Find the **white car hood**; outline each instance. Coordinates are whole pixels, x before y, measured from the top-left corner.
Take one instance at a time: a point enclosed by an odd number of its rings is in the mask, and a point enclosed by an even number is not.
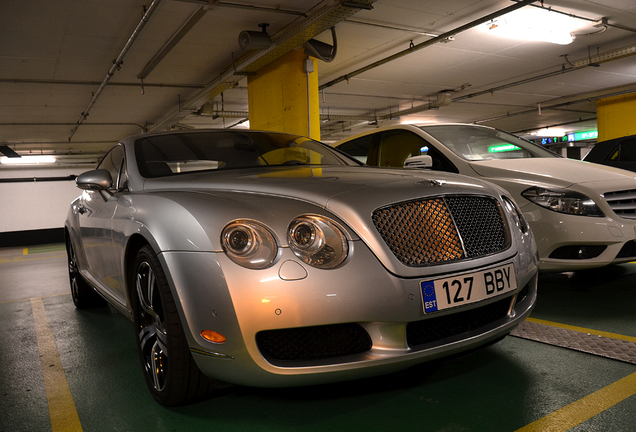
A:
[[[636,173],[597,164],[570,159],[554,158],[503,159],[495,160],[471,161],[470,165],[477,174],[486,178],[503,178],[516,179],[531,183],[547,183],[561,187],[568,187],[574,184],[599,183],[605,184],[615,182],[622,184],[629,181],[636,182]]]

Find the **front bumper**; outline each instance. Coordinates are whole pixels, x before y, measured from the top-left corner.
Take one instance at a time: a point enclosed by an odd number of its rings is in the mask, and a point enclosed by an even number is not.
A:
[[[419,363],[471,350],[502,338],[528,316],[536,301],[537,269],[535,263],[520,264],[518,253],[513,259],[517,273],[518,290],[483,301],[426,315],[423,310],[419,282],[436,274],[409,279],[400,278],[390,274],[361,242],[355,242],[355,251],[344,266],[331,270],[320,270],[299,264],[289,249],[284,249],[282,258],[271,268],[257,271],[244,269],[229,261],[223,254],[207,253],[168,252],[160,255],[179,303],[186,333],[195,360],[205,375],[230,383],[264,387],[305,385],[352,379],[400,370]],[[226,343],[212,344],[200,336],[201,330],[212,330],[225,335]],[[309,344],[308,354],[281,353],[280,346]],[[345,350],[329,351],[331,340]],[[440,271],[444,266],[433,266],[428,271]],[[440,331],[440,335],[430,338],[428,333]]]
[[[540,257],[539,268],[541,272],[551,272],[574,271],[601,267],[614,264],[636,260],[636,221],[624,219],[602,218],[567,215],[537,208],[532,203],[522,209],[533,231]]]

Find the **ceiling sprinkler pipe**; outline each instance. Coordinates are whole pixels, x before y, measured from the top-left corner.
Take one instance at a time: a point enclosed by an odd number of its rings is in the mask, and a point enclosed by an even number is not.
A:
[[[358,75],[362,73],[375,68],[439,42],[445,42],[457,34],[475,27],[492,20],[498,17],[518,9],[535,2],[537,0],[522,0],[515,4],[483,17],[450,31],[404,50],[386,58],[373,63],[369,65],[339,77],[319,87],[319,90],[329,87]]]
[[[113,64],[107,73],[104,79],[98,89],[94,94],[86,109],[82,113],[75,127],[71,131],[68,141],[70,142],[73,136],[79,127],[88,116],[90,110],[114,74],[121,66],[124,57],[127,53],[154,12],[157,8],[161,0],[153,0],[153,1],[146,11],[135,29],[127,41],[117,58],[113,60]]]

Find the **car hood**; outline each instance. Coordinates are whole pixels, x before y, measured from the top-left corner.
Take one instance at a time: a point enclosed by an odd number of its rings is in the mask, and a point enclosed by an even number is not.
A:
[[[223,192],[261,194],[295,199],[312,203],[321,207],[335,209],[344,206],[357,208],[366,207],[373,209],[391,203],[427,196],[454,193],[479,193],[498,194],[491,184],[463,176],[433,171],[367,167],[332,167],[318,168],[301,167],[297,168],[273,168],[247,169],[188,174],[147,180],[144,185],[144,191],[186,190],[204,192]]]
[[[481,176],[488,178],[506,178],[522,180],[529,183],[547,183],[561,187],[568,187],[575,184],[597,183],[601,182],[606,184],[615,181],[620,183],[636,179],[636,174],[627,171],[592,163],[562,158],[529,158],[527,159],[507,159],[480,161],[473,161],[469,164],[475,172]]]
[[[352,239],[361,239],[390,272],[407,277],[416,277],[426,272],[426,268],[404,267],[388,248],[375,228],[372,218],[375,209],[395,203],[435,196],[454,194],[471,194],[497,196],[506,192],[493,184],[464,176],[434,171],[365,167],[337,167],[305,168],[264,168],[252,170],[243,169],[183,175],[147,180],[144,188],[146,192],[154,192],[179,203],[185,208],[191,209],[196,219],[210,232],[218,233],[223,225],[238,216],[257,219],[272,228],[284,242],[286,230],[292,218],[307,212],[328,213],[347,226]],[[475,265],[509,257],[516,252],[511,248],[503,256],[480,258]],[[466,264],[458,261],[444,265],[448,271],[460,271]],[[214,214],[225,216],[205,219],[211,207],[200,205],[204,202],[214,202]],[[311,211],[311,206],[321,209]],[[220,226],[209,225],[217,222]]]

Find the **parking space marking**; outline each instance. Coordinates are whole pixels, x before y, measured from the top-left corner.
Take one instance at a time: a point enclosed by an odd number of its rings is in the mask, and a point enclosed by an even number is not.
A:
[[[558,410],[516,431],[517,432],[564,432],[586,421],[617,404],[630,397],[636,395],[636,372],[632,374]]]
[[[6,264],[18,262],[24,262],[36,260],[46,260],[54,258],[59,258],[66,257],[66,253],[60,254],[44,256],[37,256],[35,257],[31,255],[22,255],[11,257],[4,258],[0,258],[0,264]]]
[[[35,254],[40,253],[47,253],[52,252],[65,251],[65,244],[52,244],[50,245],[39,246],[33,247],[29,247],[23,248],[23,255]]]
[[[82,427],[79,418],[57,348],[45,311],[41,297],[30,298],[32,308],[38,347],[40,355],[42,369],[49,410],[52,432],[66,431],[71,432],[82,432]]]

